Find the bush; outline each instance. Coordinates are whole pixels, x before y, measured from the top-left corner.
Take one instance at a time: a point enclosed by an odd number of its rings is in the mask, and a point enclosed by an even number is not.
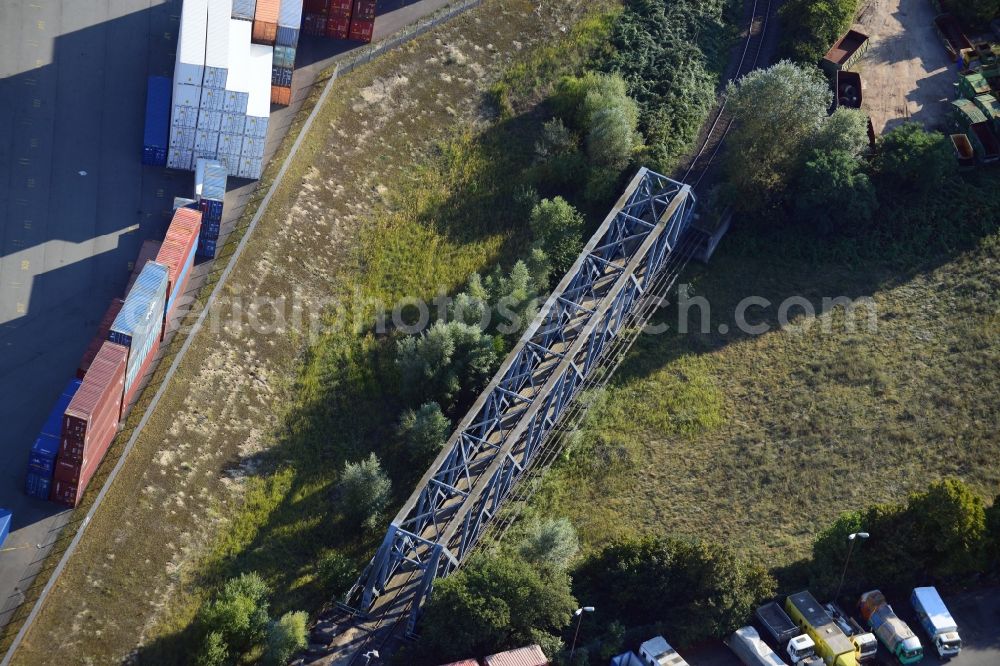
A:
[[[281,618],[270,625],[267,641],[264,663],[274,666],[285,666],[295,653],[306,647],[307,643],[307,627],[308,615],[303,611],[285,613]]]
[[[369,529],[375,528],[391,498],[391,482],[383,471],[377,456],[372,452],[368,458],[356,463],[346,462],[341,478],[342,504],[343,510],[348,519]]]
[[[858,157],[868,153],[870,146],[868,132],[868,117],[862,110],[840,107],[824,121],[816,138],[812,143],[812,149],[824,152],[842,151],[853,157]]]
[[[584,218],[573,206],[559,196],[551,200],[543,199],[532,211],[530,221],[531,229],[537,245],[549,259],[553,273],[561,278],[577,259],[584,244],[583,236]]]
[[[848,30],[859,8],[860,0],[787,0],[779,12],[783,25],[795,27],[784,31],[781,48],[784,55],[802,63],[817,64],[838,39]]]
[[[344,555],[335,551],[330,551],[322,556],[317,564],[317,576],[322,586],[330,596],[340,598],[348,591],[355,581],[358,575],[358,571],[353,562]]]
[[[427,402],[417,410],[407,410],[403,415],[400,422],[399,433],[407,452],[405,457],[417,468],[422,469],[438,454],[445,443],[451,430],[451,423],[443,414],[438,404],[434,402]]]
[[[944,134],[934,131],[925,131],[920,123],[908,122],[900,125],[882,136],[878,144],[876,167],[878,172],[887,185],[910,191],[924,190],[930,191],[939,183],[954,174],[956,166],[949,139]]]
[[[813,227],[824,234],[841,229],[849,223],[866,223],[870,221],[877,204],[874,187],[864,169],[864,164],[846,151],[836,150],[825,152],[814,149],[797,182],[794,209],[799,222]]]
[[[713,637],[724,636],[745,623],[759,601],[773,595],[776,583],[763,566],[737,555],[734,550],[724,545],[662,537],[647,537],[642,539],[617,541],[586,560],[574,573],[574,594],[601,610],[603,617],[634,626],[661,622],[670,626],[678,643],[686,644]]]
[[[544,575],[518,556],[478,554],[472,557],[459,572],[435,584],[434,594],[426,605],[421,618],[421,642],[418,647],[428,660],[435,663],[478,655],[490,654],[536,642],[539,634],[556,634],[568,625],[576,602],[571,593],[569,580],[565,573],[549,572]]]
[[[216,599],[200,609],[198,623],[207,636],[202,652],[206,659],[219,658],[227,648],[239,653],[245,652],[261,641],[266,634],[269,619],[267,598],[271,592],[259,574],[250,571],[226,582]]]
[[[196,656],[196,662],[197,666],[222,666],[230,662],[228,647],[222,633],[218,631],[213,631],[206,634],[201,648]]]
[[[528,562],[543,568],[565,569],[579,551],[579,540],[574,528],[568,519],[560,518],[533,522],[528,525],[517,546],[518,553]]]
[[[952,12],[968,27],[975,29],[985,29],[992,18],[1000,18],[1000,0],[952,0],[947,3],[947,10]]]

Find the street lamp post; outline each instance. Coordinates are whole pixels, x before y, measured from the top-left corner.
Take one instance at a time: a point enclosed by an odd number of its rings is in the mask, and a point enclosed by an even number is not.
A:
[[[571,663],[575,650],[575,644],[576,644],[582,622],[582,617],[584,612],[591,613],[596,609],[592,606],[586,606],[577,609],[574,613],[578,620],[571,647],[569,658]]]
[[[869,538],[869,533],[865,532],[856,532],[848,535],[848,539],[850,543],[848,552],[840,580],[834,600],[835,602],[839,601],[840,594],[845,580],[846,574],[855,543],[859,539],[865,539]]]

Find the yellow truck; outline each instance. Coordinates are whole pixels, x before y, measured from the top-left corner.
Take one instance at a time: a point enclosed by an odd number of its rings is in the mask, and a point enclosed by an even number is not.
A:
[[[824,607],[807,590],[786,597],[785,608],[790,618],[814,641],[816,654],[822,658],[826,666],[859,666],[855,646],[839,627]]]

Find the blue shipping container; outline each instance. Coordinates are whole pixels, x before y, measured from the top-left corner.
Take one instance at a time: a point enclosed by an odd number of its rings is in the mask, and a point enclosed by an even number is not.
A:
[[[299,37],[299,30],[297,27],[285,26],[279,24],[277,29],[276,40],[276,44],[282,46],[296,48]],[[286,2],[282,2],[283,7]]]
[[[9,534],[12,520],[12,512],[7,509],[0,508],[0,546],[2,546]]]
[[[51,475],[45,475],[30,471],[26,474],[25,489],[26,494],[37,499],[48,500],[50,495],[50,489],[52,480]]]
[[[275,45],[273,52],[273,66],[288,68],[294,68],[296,53],[296,48],[292,46]],[[280,38],[281,30],[284,28],[279,27],[278,32]]]
[[[283,87],[291,87],[293,70],[290,68],[272,67],[272,85]]]
[[[109,332],[109,341],[129,347],[125,381],[125,390],[127,394],[138,375],[144,361],[160,337],[167,297],[168,267],[150,260],[143,268],[127,297]]]
[[[166,166],[167,156],[169,145],[169,130],[171,107],[171,79],[166,77],[152,76],[148,78],[144,135],[143,164],[154,166]]]
[[[256,2],[256,0],[233,0],[232,5],[232,18],[247,20],[252,21],[254,17]]]
[[[218,238],[221,227],[221,222],[217,221],[211,221],[205,222],[203,221],[201,229],[198,237],[212,239]]]
[[[211,258],[215,258],[217,239],[209,239],[199,238],[197,249],[197,255],[200,257]]]
[[[58,452],[62,430],[62,418],[65,411],[83,381],[75,378],[68,382],[54,404],[44,424],[29,453],[28,469],[51,475],[54,469],[55,459]]]
[[[206,222],[213,222],[217,223],[221,221],[223,210],[223,202],[215,199],[203,199],[198,203],[203,216],[202,220],[203,228]]]

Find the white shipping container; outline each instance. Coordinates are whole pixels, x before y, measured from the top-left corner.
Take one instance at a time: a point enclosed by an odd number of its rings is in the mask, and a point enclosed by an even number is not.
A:
[[[227,83],[227,90],[243,92],[249,92],[248,79],[252,23],[237,19],[231,19],[229,25],[229,35],[227,59],[229,72]]]
[[[196,149],[193,152],[192,166],[191,169],[193,170],[198,159],[216,159],[217,155],[216,151],[204,150],[200,151]]]
[[[268,118],[270,111],[272,69],[273,61],[273,47],[256,44],[250,44],[248,81],[249,85],[248,91],[249,95],[246,113],[250,116]]]
[[[192,128],[173,128],[170,137],[170,148],[189,150],[194,149],[195,141],[196,130]]]
[[[246,118],[245,114],[222,112],[222,116],[220,130],[225,133],[242,135],[244,133]]]
[[[182,5],[176,54],[174,79],[175,83],[202,85],[204,75],[208,5],[209,0],[185,0]]]
[[[173,105],[189,107],[196,109],[200,108],[200,102],[202,95],[202,88],[196,85],[184,84],[179,83],[174,85],[173,96]]]
[[[203,110],[198,115],[197,129],[202,130],[207,130],[216,132],[220,132],[222,124],[223,115],[223,111],[211,111]]]
[[[207,39],[205,58],[206,74],[205,86],[222,89],[226,87],[228,74],[230,26],[232,10],[232,0],[211,0],[208,8],[207,27],[206,31]]]
[[[225,69],[210,67],[206,67],[205,72],[204,87],[222,90],[226,88],[227,77],[228,71]]]
[[[247,158],[259,158],[263,157],[264,151],[264,139],[249,137],[245,136],[242,143],[241,156]]]
[[[232,18],[237,19],[242,19],[246,21],[252,21],[255,13],[256,0],[233,0],[233,5]]]
[[[238,174],[239,177],[251,179],[259,179],[262,171],[262,159],[241,158]]]
[[[171,114],[171,127],[195,127],[198,121],[198,114],[197,110],[189,107],[177,106],[173,106]]]
[[[219,136],[218,148],[218,152],[237,156],[241,155],[243,138],[242,135],[223,133]]]
[[[170,168],[187,170],[191,170],[192,160],[192,151],[188,150],[171,149],[168,154],[167,166]]]
[[[267,133],[268,118],[266,117],[261,118],[248,115],[245,124],[244,135],[254,138],[265,138]]]
[[[223,110],[226,94],[224,90],[206,88],[202,91],[200,108],[204,110],[219,111]]]
[[[229,176],[237,176],[238,174],[240,162],[240,156],[231,154],[223,153],[219,152],[216,159],[222,164]]]
[[[248,93],[230,90],[226,90],[223,106],[223,110],[229,113],[234,113],[244,115],[246,114],[248,99]]]
[[[278,25],[299,29],[301,25],[302,17],[302,0],[281,0],[280,4]]]
[[[202,130],[204,131],[197,131],[195,140],[194,149],[200,153],[209,152],[214,155],[218,149],[219,134],[216,132]]]

